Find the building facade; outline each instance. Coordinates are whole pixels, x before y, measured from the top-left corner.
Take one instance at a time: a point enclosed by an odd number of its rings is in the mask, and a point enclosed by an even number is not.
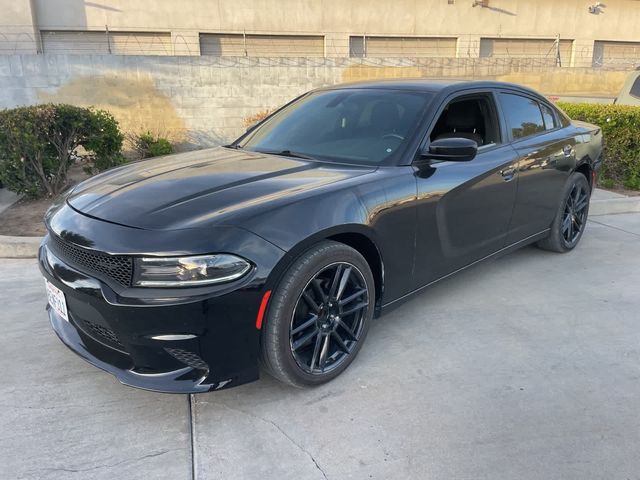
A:
[[[0,53],[50,53],[81,54],[281,57],[432,58],[483,58],[487,59],[526,58],[553,66],[631,68],[640,66],[640,0],[608,0],[605,4],[588,0],[206,0],[103,0],[96,2],[81,0],[0,0]]]

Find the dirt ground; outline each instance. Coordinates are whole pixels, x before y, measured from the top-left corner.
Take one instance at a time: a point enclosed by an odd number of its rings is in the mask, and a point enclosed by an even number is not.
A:
[[[20,200],[9,208],[0,214],[0,235],[23,236],[43,236],[46,232],[43,221],[43,217],[46,210],[52,202],[51,198],[36,200]]]
[[[6,210],[0,213],[0,235],[21,236],[42,236],[47,232],[43,222],[43,218],[46,211],[53,202],[54,198],[45,198],[36,200],[28,199],[21,199]],[[82,181],[88,177],[81,164],[75,164],[68,170],[68,186],[74,185]]]

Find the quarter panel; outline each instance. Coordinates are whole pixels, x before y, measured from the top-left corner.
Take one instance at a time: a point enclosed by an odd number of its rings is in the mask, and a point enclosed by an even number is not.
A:
[[[569,127],[543,134],[515,143],[514,148],[517,152],[520,159],[518,163],[518,192],[510,229],[509,242],[515,242],[549,228],[555,216],[563,186],[576,165],[576,140],[573,129]],[[565,154],[565,149],[571,147],[570,155]]]

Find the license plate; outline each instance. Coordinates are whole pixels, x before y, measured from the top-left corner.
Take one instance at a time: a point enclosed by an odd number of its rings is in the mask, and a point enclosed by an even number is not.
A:
[[[67,309],[65,296],[63,292],[55,286],[46,280],[45,281],[46,291],[49,305],[57,314],[65,320],[69,322]]]

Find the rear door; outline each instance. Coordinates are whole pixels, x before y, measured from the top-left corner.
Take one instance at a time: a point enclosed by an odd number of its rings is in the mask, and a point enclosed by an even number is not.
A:
[[[575,164],[575,139],[553,107],[537,98],[524,93],[507,90],[498,94],[500,108],[507,127],[507,134],[518,156],[517,171],[517,193],[507,243],[511,244],[542,232],[550,227],[558,206],[562,189]]]
[[[431,128],[425,142],[425,147],[437,134],[441,120],[452,102],[480,98],[484,119],[477,129],[464,129],[467,134],[472,130],[482,133],[483,141],[475,158],[468,162],[432,162],[428,165],[415,166],[418,192],[417,211],[415,278],[418,286],[424,285],[497,251],[504,247],[516,195],[517,155],[508,142],[503,142],[505,132],[500,126],[493,91],[475,91],[447,99],[438,115],[439,120]],[[452,132],[441,132],[450,136]]]

